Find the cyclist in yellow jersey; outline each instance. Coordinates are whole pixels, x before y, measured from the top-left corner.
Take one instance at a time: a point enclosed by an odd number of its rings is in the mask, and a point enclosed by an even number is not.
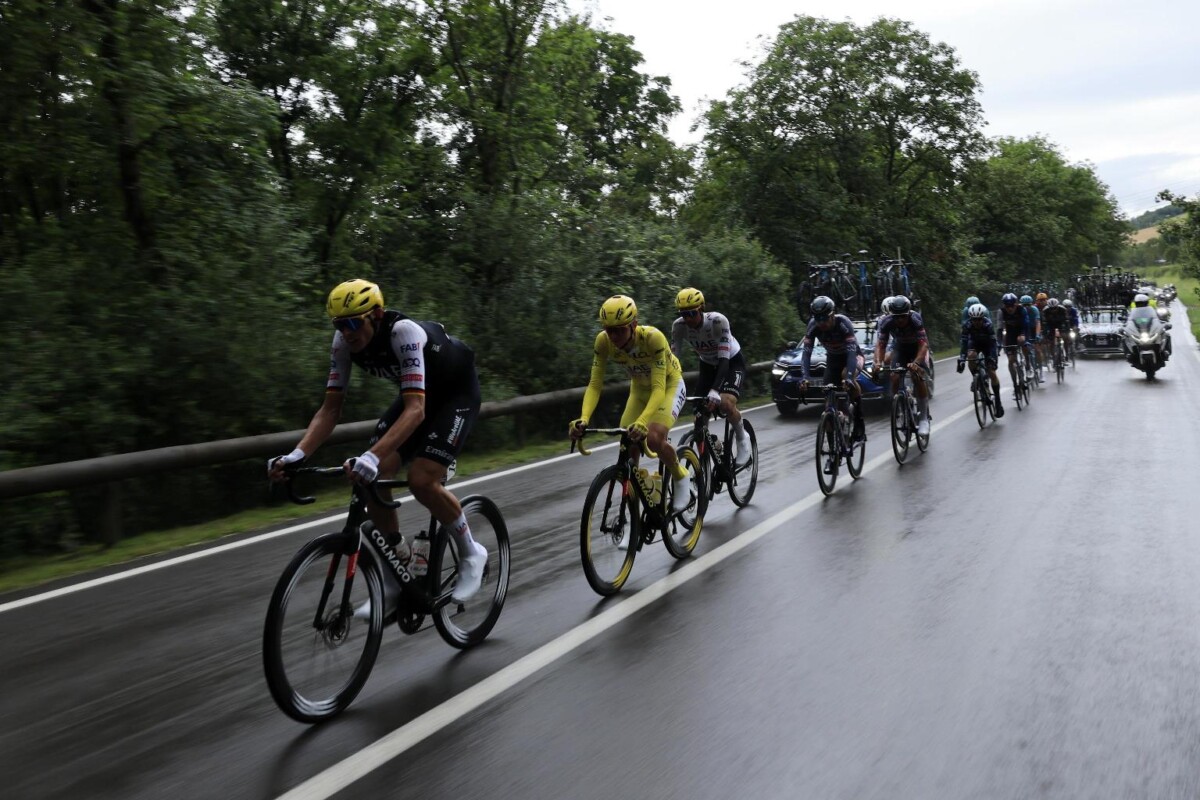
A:
[[[657,453],[674,475],[676,491],[672,499],[672,511],[684,511],[690,503],[694,490],[691,474],[680,465],[668,434],[685,403],[685,389],[680,363],[672,351],[665,335],[655,327],[638,325],[636,303],[625,295],[614,295],[604,302],[598,318],[604,329],[596,336],[590,379],[584,396],[581,417],[570,424],[569,432],[572,439],[579,439],[599,401],[607,365],[610,359],[625,368],[631,380],[630,394],[620,423],[635,441],[645,438],[649,449]]]

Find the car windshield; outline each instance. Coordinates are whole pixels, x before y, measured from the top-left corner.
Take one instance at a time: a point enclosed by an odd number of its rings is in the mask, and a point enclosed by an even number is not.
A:
[[[1157,314],[1156,310],[1150,307],[1139,307],[1133,309],[1130,313],[1130,319],[1137,321],[1140,320],[1148,320],[1157,319]]]

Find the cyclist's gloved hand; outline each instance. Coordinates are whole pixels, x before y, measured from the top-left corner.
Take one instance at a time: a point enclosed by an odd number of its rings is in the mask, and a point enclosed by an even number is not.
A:
[[[366,451],[356,459],[350,459],[345,462],[344,466],[352,478],[361,482],[369,483],[378,476],[379,458],[370,451]]]
[[[631,438],[635,441],[642,441],[648,434],[648,429],[646,425],[639,422],[635,422],[629,426],[628,431]]]
[[[579,439],[583,437],[583,432],[587,425],[587,420],[584,418],[579,418],[569,423],[569,437],[572,439]]]
[[[719,394],[714,388],[707,393],[706,398],[710,408],[715,408],[716,405],[719,405],[721,399]]]
[[[809,384],[809,382],[807,378],[801,380],[798,386],[799,392],[803,393],[807,391]]]
[[[292,464],[296,464],[302,462],[306,459],[306,454],[301,449],[297,448],[290,453],[286,455],[273,458],[268,460],[268,478],[277,479],[282,476],[283,469]]]
[[[965,367],[965,360],[961,358],[958,361],[956,368],[956,372],[960,374],[964,371]]]

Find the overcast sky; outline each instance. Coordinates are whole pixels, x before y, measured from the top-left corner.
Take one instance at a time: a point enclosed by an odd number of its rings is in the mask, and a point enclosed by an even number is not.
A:
[[[572,9],[590,11],[597,24],[634,37],[649,74],[668,76],[685,112],[670,129],[677,141],[698,141],[698,135],[687,132],[707,100],[722,99],[730,88],[745,81],[741,60],[760,61],[764,39],[775,35],[779,26],[801,13],[865,25],[882,15],[908,20],[932,38],[954,47],[964,67],[979,74],[987,136],[1047,136],[1072,163],[1091,162],[1125,212],[1131,216],[1158,205],[1153,198],[1161,188],[1194,197],[1200,190],[1200,0],[890,0],[813,0],[806,2],[775,0],[571,0]]]

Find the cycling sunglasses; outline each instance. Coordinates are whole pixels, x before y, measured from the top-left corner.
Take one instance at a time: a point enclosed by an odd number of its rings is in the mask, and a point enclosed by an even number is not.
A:
[[[680,311],[681,316],[685,318],[690,318],[698,316],[702,313],[700,309],[686,309]]]
[[[358,331],[366,324],[368,315],[365,314],[360,316],[355,317],[337,318],[332,321],[334,326],[337,331],[345,333]]]

